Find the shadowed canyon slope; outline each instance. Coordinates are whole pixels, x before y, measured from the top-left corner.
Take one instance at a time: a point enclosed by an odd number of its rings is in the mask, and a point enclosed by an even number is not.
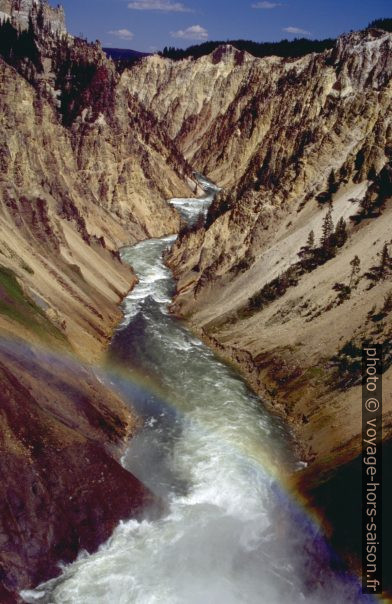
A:
[[[295,426],[301,457],[315,468],[329,468],[339,457],[344,462],[359,451],[361,426],[359,361],[363,341],[382,342],[385,346],[385,437],[391,433],[390,369],[391,305],[390,216],[391,174],[391,106],[392,34],[379,30],[369,30],[341,37],[333,50],[291,61],[274,57],[259,60],[227,46],[200,60],[170,61],[155,57],[145,59],[125,78],[130,89],[166,125],[171,136],[193,166],[226,187],[211,209],[206,228],[183,233],[168,259],[178,280],[178,291],[173,311],[188,319],[215,349],[238,366],[256,390]],[[331,208],[332,229],[344,231],[341,241],[331,231],[329,243],[324,236],[325,218]],[[385,270],[379,270],[386,244]],[[311,230],[315,238],[307,249],[307,239]],[[358,270],[350,264],[356,255],[359,259]]]
[[[1,436],[0,470],[2,477],[3,493],[0,506],[1,577],[0,590],[0,602],[5,603],[19,601],[16,595],[21,589],[34,586],[59,574],[59,562],[70,563],[83,550],[92,552],[110,536],[120,520],[140,512],[153,499],[145,487],[119,464],[119,459],[126,442],[137,430],[137,421],[116,395],[98,381],[93,371],[72,360],[19,343],[2,340],[0,344],[1,406],[0,424]]]

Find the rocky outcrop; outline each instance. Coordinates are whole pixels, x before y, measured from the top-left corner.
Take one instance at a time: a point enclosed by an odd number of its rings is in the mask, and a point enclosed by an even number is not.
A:
[[[153,83],[158,92],[150,102],[157,115],[168,72],[172,81],[188,81],[185,98],[162,105],[161,119],[167,124],[181,111],[185,123],[192,123],[200,137],[194,147],[188,147],[183,127],[178,126],[170,132],[197,168],[227,187],[214,204],[204,228],[182,235],[167,261],[177,276],[178,289],[173,311],[184,317],[219,353],[235,363],[262,398],[291,423],[297,435],[299,455],[317,472],[355,456],[360,450],[361,417],[359,375],[353,375],[363,341],[384,342],[386,375],[385,438],[391,434],[390,341],[392,320],[388,295],[391,291],[390,268],[378,279],[373,277],[379,268],[384,245],[390,258],[390,205],[391,107],[392,35],[377,29],[341,37],[332,51],[295,60],[239,58],[238,52],[223,47],[220,56],[165,64],[159,77],[161,59],[145,59],[136,67],[137,81]],[[333,225],[344,229],[344,239],[329,257],[321,258],[325,218],[330,208]],[[352,277],[354,257],[359,257],[358,281]],[[311,253],[306,247],[310,230],[315,237]],[[193,85],[199,89],[198,95],[188,94]],[[303,259],[309,252],[316,264]],[[221,91],[215,103],[213,91]],[[221,97],[228,103],[223,109]]]
[[[198,161],[198,156],[204,152],[206,157],[214,148],[213,143],[210,139],[212,127],[233,108],[240,115],[242,107],[237,104],[241,94],[252,94],[252,90],[245,92],[253,73],[257,71],[260,61],[249,54],[239,51],[229,45],[218,49],[211,55],[202,57],[198,60],[188,59],[176,62],[155,55],[144,59],[123,75],[123,83],[134,96],[155,115],[178,147],[193,166],[203,172],[206,168],[206,163]],[[209,175],[222,184],[235,183],[242,173],[237,163],[223,164],[223,158],[212,157]],[[225,132],[221,142],[224,147],[228,146],[227,153],[240,136],[240,131],[235,127],[233,131]],[[263,61],[265,77],[273,77],[275,65],[282,63],[279,59],[272,57]],[[243,158],[240,152],[237,158],[241,165],[248,160],[247,152]]]
[[[50,6],[46,0],[0,0],[0,20],[8,19],[20,29],[27,29],[29,25],[29,18],[34,21],[41,20],[42,24],[52,33],[58,35],[67,35],[65,19],[65,15],[63,7],[59,5],[55,8]]]

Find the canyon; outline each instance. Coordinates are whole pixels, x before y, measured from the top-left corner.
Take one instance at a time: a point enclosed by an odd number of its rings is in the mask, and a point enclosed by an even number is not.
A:
[[[165,259],[176,279],[177,289],[171,312],[180,317],[221,357],[236,367],[266,406],[291,426],[297,454],[305,469],[295,479],[309,486],[359,455],[361,433],[359,360],[363,341],[384,344],[384,438],[392,434],[391,365],[392,306],[391,301],[391,106],[392,34],[376,28],[341,36],[332,50],[295,59],[256,58],[227,44],[201,59],[174,61],[153,55],[120,73],[99,46],[67,35],[62,11],[42,3],[2,1],[0,16],[25,29],[31,14],[34,28],[31,57],[0,57],[0,307],[2,395],[1,422],[1,464],[6,493],[0,514],[0,598],[14,603],[18,592],[56,575],[58,561],[71,562],[82,548],[92,552],[109,537],[116,525],[153,501],[152,493],[118,463],[126,445],[140,425],[137,415],[100,377],[96,368],[102,362],[113,333],[122,316],[120,302],[138,281],[130,267],[122,263],[117,250],[144,240],[181,232]],[[206,223],[186,227],[177,210],[166,199],[202,193],[192,172],[197,169],[223,188],[208,211]],[[318,261],[328,212],[335,228],[344,219],[344,237],[322,261]],[[354,274],[351,261],[358,256],[360,269]],[[44,10],[44,24],[37,23],[40,4]],[[311,230],[314,243],[306,246]]]

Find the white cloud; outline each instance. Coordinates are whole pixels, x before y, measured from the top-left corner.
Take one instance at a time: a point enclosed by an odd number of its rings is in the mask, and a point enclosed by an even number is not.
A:
[[[284,31],[291,34],[301,34],[306,36],[311,35],[311,32],[308,31],[297,27],[290,26],[282,29],[282,31]]]
[[[148,11],[175,12],[193,12],[193,10],[187,7],[181,2],[174,2],[171,0],[137,0],[128,3],[128,8],[133,10]]]
[[[208,31],[204,28],[199,25],[191,26],[184,30],[180,30],[175,32],[171,32],[171,36],[174,38],[186,39],[189,40],[204,40],[208,39]]]
[[[108,32],[111,35],[123,40],[132,40],[134,36],[133,32],[127,29],[119,29],[117,30],[112,30]]]
[[[269,9],[273,9],[282,5],[281,3],[266,1],[260,1],[262,2],[257,2],[253,4],[252,3],[252,8],[257,9],[264,9],[268,10]]]

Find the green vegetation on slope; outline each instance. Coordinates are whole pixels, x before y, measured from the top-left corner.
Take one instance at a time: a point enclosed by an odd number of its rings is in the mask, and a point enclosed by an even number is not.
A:
[[[23,291],[13,271],[0,265],[0,314],[18,323],[36,335],[43,341],[56,340],[64,344],[67,340],[63,333],[51,323],[41,308],[34,303]]]
[[[380,18],[382,19],[377,19],[371,22],[368,27],[371,28],[382,29],[389,32],[392,32],[392,18]]]

